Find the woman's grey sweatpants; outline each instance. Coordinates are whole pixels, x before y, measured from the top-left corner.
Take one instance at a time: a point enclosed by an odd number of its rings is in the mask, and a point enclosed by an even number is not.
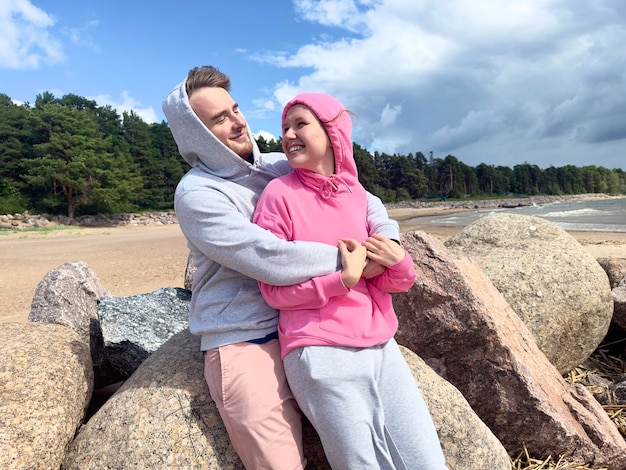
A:
[[[293,350],[283,359],[289,385],[299,406],[318,432],[327,458],[332,468],[339,470],[363,470],[367,469],[388,470],[443,470],[447,468],[439,440],[429,412],[407,364],[395,340],[391,339],[384,344],[367,348],[354,348],[330,346],[309,346]]]

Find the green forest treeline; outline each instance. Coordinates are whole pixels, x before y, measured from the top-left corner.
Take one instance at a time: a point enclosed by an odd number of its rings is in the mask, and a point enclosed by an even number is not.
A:
[[[34,104],[16,105],[6,94],[0,94],[0,215],[28,211],[35,213],[63,214],[72,217],[87,214],[172,210],[175,186],[189,167],[180,156],[166,122],[147,124],[134,112],[119,114],[111,106],[98,106],[96,102],[73,94],[57,98],[48,91],[37,96]],[[450,154],[442,159],[418,152],[405,155],[372,154],[355,143],[354,152],[363,185],[386,203],[423,198],[481,198],[547,194],[551,195],[593,193],[626,194],[626,171],[594,166],[577,167],[570,165],[564,167],[543,169],[527,163],[519,164],[512,168],[483,164],[473,167],[466,165]],[[257,141],[262,152],[281,151],[281,142],[259,137]]]

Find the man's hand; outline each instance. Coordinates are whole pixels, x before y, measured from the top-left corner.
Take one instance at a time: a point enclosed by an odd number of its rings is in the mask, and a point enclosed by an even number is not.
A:
[[[340,239],[338,242],[338,247],[341,254],[343,270],[342,269],[341,278],[344,284],[348,288],[350,288],[357,284],[362,275],[366,262],[366,258],[367,252],[365,247],[357,241],[353,239]]]
[[[367,259],[366,265],[363,271],[362,277],[366,279],[370,279],[377,276],[381,274],[385,271],[386,267],[381,265],[377,262],[370,259]]]
[[[403,248],[396,242],[380,234],[375,234],[363,241],[363,245],[367,250],[367,256],[370,261],[374,261],[385,267],[391,266],[399,262],[404,258],[406,254]]]

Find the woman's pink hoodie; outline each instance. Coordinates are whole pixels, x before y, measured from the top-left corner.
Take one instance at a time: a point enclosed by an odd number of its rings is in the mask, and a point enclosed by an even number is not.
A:
[[[335,174],[327,177],[304,169],[296,169],[291,173],[270,182],[259,199],[253,221],[286,240],[319,241],[336,247],[339,238],[352,238],[362,242],[368,237],[366,218],[367,202],[365,190],[359,182],[351,139],[352,123],[350,115],[339,101],[328,95],[317,93],[304,93],[298,95],[284,107],[282,123],[291,105],[301,104],[310,108],[322,123],[329,137],[335,156]],[[345,288],[339,272],[315,278],[301,284],[289,286],[275,286],[259,283],[262,294],[269,305],[280,310],[278,327],[282,358],[296,347],[316,345],[330,345],[354,347],[367,347],[383,343],[394,336],[398,324],[389,292],[408,291],[416,277],[411,256],[407,253],[402,261],[386,269],[383,274],[368,280],[362,278],[353,288]]]

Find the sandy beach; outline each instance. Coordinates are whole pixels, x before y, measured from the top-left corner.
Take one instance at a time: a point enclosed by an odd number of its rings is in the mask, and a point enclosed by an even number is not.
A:
[[[146,225],[99,228],[81,228],[44,233],[32,232],[0,232],[0,313],[0,323],[27,321],[31,302],[37,286],[46,273],[66,262],[81,260],[89,266],[103,285],[114,296],[124,296],[148,293],[162,287],[182,287],[188,252],[185,239],[178,225]]]
[[[37,286],[46,273],[66,262],[82,260],[91,268],[102,284],[114,296],[125,296],[149,293],[161,287],[182,287],[188,251],[184,237],[178,225],[147,225],[98,228],[80,228],[47,232],[0,232],[0,319],[0,323],[27,321],[31,302]],[[626,258],[626,233],[600,232],[568,232],[575,238],[596,258],[605,257]],[[423,225],[413,222],[408,226],[407,220],[422,216],[449,214],[455,209],[433,208],[407,209],[389,209],[390,216],[399,222],[402,231],[423,230],[437,237],[443,241],[458,232],[462,227]]]

